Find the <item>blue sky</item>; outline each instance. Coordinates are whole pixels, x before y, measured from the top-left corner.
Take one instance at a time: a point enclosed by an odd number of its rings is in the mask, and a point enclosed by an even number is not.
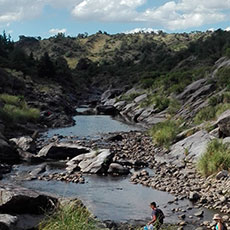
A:
[[[141,30],[151,31],[152,30],[163,30],[170,33],[175,32],[190,32],[196,30],[205,31],[209,29],[216,29],[220,28],[230,30],[230,0],[218,1],[220,0],[177,0],[173,1],[163,0],[0,0],[0,30],[10,33],[14,40],[17,40],[19,35],[34,36],[40,36],[43,38],[55,35],[59,32],[63,32],[67,35],[75,36],[79,33],[87,32],[91,34],[100,30],[105,31],[111,34],[123,32],[131,32]]]

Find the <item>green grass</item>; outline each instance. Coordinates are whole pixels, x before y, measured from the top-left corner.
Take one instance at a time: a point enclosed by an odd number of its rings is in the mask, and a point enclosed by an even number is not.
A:
[[[25,104],[24,97],[22,96],[17,96],[6,94],[0,94],[0,100],[7,104],[18,106],[24,106]]]
[[[153,105],[154,105],[154,108],[158,110],[155,112],[160,112],[167,108],[168,108],[168,107],[170,103],[170,99],[168,97],[156,95],[149,95],[140,105],[142,108],[147,107]]]
[[[39,226],[39,230],[94,230],[98,229],[96,226],[96,221],[91,218],[90,215],[91,215],[87,209],[78,204],[74,203],[70,204],[67,204],[58,208],[55,212],[55,213],[50,216],[47,217]]]
[[[179,128],[180,122],[181,121],[168,120],[167,121],[160,123],[157,124],[152,127],[149,132],[155,144],[159,146],[169,148],[169,147],[175,139],[177,135],[181,130],[181,128]]]
[[[141,95],[141,93],[139,93],[135,92],[137,93],[123,94],[119,99],[119,101],[122,101],[131,102],[137,97]]]
[[[230,109],[230,103],[226,103],[224,104],[219,104],[215,106],[209,106],[202,109],[198,112],[194,118],[194,123],[196,124],[200,124],[206,121],[209,121],[214,120],[224,112],[229,109]]]
[[[228,144],[224,144],[220,141],[216,139],[213,139],[208,145],[206,152],[202,155],[198,161],[197,165],[198,169],[202,175],[207,176],[211,175],[218,172],[222,170],[229,170],[230,166],[230,150]]]
[[[14,96],[6,94],[1,94],[0,96],[0,100],[4,102],[5,103],[3,107],[1,108],[0,109],[0,118],[4,120],[5,122],[13,124],[16,123],[23,123],[28,122],[26,121],[34,122],[38,120],[40,116],[40,112],[38,109],[29,107],[26,102],[22,96]]]

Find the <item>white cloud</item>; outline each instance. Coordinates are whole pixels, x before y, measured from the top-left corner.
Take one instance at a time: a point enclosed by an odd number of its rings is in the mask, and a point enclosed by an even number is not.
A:
[[[143,5],[146,1],[147,0],[84,0],[77,4],[71,13],[78,19],[90,20],[94,20],[112,22],[123,22],[135,20],[136,17],[138,17],[138,13],[136,10],[136,8]]]
[[[138,7],[143,7],[148,6],[144,4],[154,0],[0,0],[0,24],[5,24],[14,21],[18,21],[35,17],[40,16],[44,8],[47,4],[55,8],[66,8],[78,20],[96,21],[105,22],[142,22],[142,23],[152,27],[165,28],[172,30],[191,28],[229,20],[230,10],[230,0],[226,0],[222,1],[218,0],[170,0],[158,7],[150,8],[143,10]]]
[[[53,29],[55,28],[49,30],[50,35],[51,34],[54,35],[59,33],[63,33],[63,34],[67,32],[67,29],[63,28],[64,29]]]
[[[142,33],[153,33],[151,32],[157,33],[160,31],[155,29],[149,28],[135,28],[135,29],[128,31],[124,32],[127,34],[132,34],[141,32]]]
[[[230,27],[228,27],[224,30],[226,31],[230,31]]]

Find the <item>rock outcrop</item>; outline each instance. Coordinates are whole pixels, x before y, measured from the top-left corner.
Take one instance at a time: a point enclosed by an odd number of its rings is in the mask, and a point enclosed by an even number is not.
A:
[[[228,136],[226,137],[230,136],[230,110],[228,110],[226,111],[220,115],[217,121],[218,126],[219,128],[220,133],[221,131],[222,136],[226,136],[224,137]]]
[[[1,196],[0,203],[0,212],[3,213],[12,214],[10,213],[17,214],[42,214],[45,212],[54,208],[58,201],[56,198],[42,194],[19,186],[0,184],[0,192]]]
[[[191,160],[197,160],[201,155],[201,154],[205,152],[207,145],[213,138],[210,134],[205,131],[202,130],[174,144],[170,149],[171,150],[167,155],[170,161],[181,160],[185,158],[187,158]]]
[[[14,147],[12,147],[5,139],[1,139],[0,137],[0,163],[15,163],[19,162],[20,158],[19,154]]]

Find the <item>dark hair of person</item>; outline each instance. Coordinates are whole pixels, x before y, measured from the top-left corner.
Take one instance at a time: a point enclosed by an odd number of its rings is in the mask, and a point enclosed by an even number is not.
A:
[[[155,202],[151,202],[150,205],[155,207],[156,209],[156,203]]]

